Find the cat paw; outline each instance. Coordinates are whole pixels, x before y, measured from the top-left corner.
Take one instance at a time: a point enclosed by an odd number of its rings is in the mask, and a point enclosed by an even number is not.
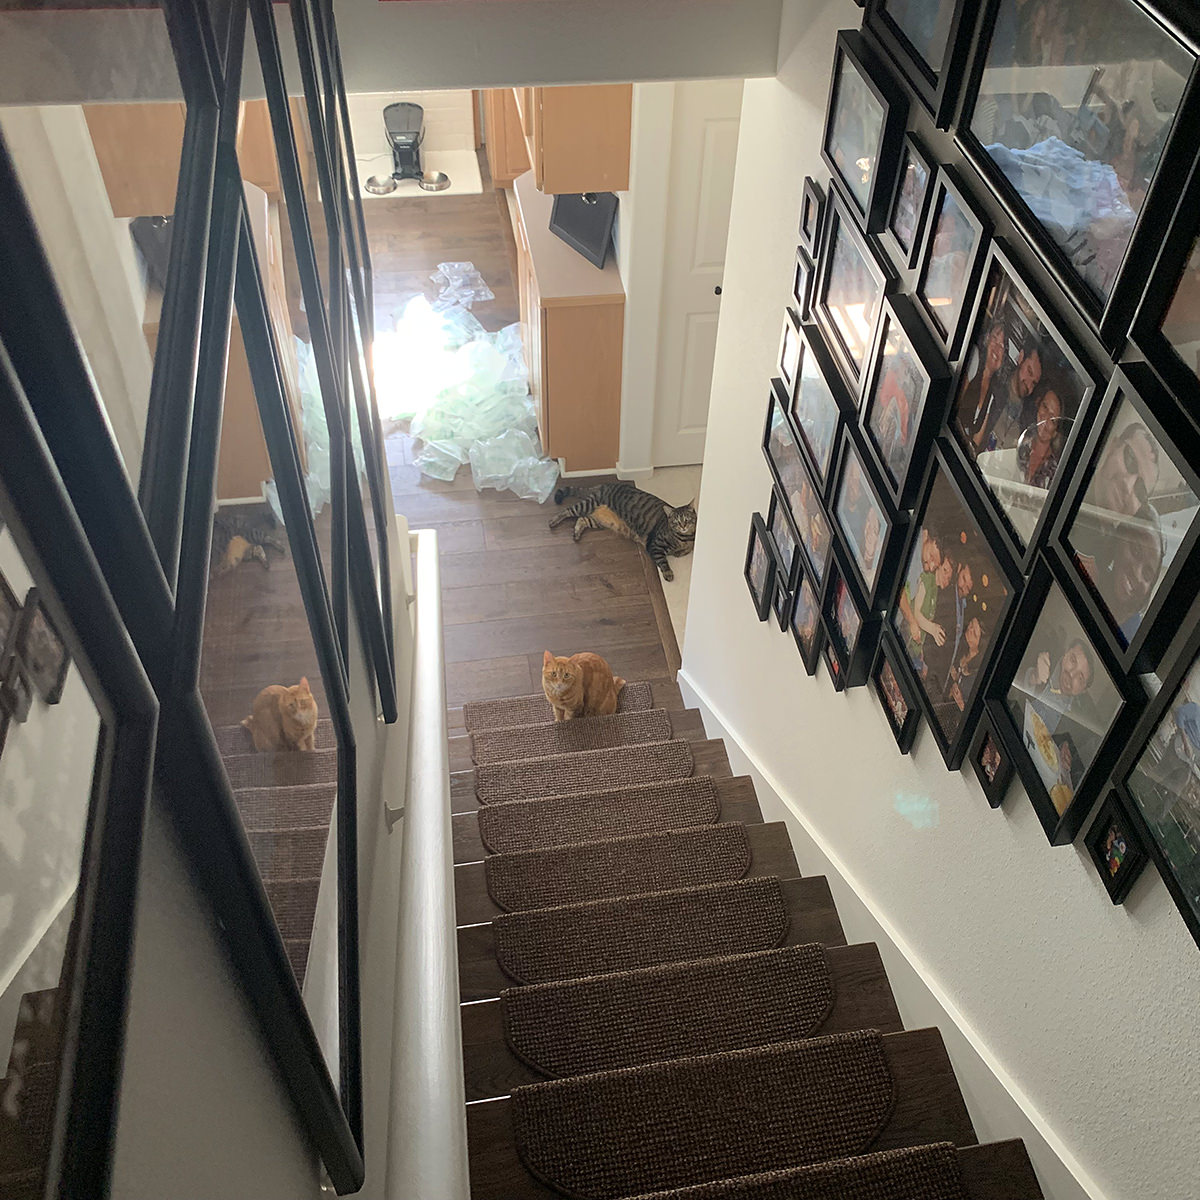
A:
[[[662,574],[665,581],[674,581],[674,573],[668,568],[663,570]]]

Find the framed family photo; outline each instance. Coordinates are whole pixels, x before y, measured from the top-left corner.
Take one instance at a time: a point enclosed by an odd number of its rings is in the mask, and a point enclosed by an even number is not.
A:
[[[789,622],[791,633],[801,657],[806,673],[810,676],[815,674],[824,643],[824,629],[820,617],[820,600],[819,593],[807,568],[802,564],[794,596]]]
[[[960,144],[1058,280],[1088,316],[1110,349],[1124,340],[1160,238],[1174,211],[1179,179],[1185,176],[1196,147],[1195,106],[1187,106],[1197,53],[1147,5],[1133,0],[1056,0],[1030,13],[1026,0],[990,0],[958,124]]]
[[[35,586],[27,593],[15,644],[16,654],[20,659],[30,680],[43,702],[49,705],[57,704],[61,699],[70,663],[70,657],[61,637],[41,601],[38,590]]]
[[[899,509],[911,508],[925,471],[928,451],[941,424],[950,374],[936,345],[918,317],[910,299],[897,295],[885,299],[864,393],[862,423],[868,450],[883,480],[889,499]]]
[[[902,149],[895,187],[889,210],[887,223],[880,237],[898,270],[903,272],[916,267],[922,233],[931,195],[934,172],[932,160],[914,134],[906,133]]]
[[[874,657],[879,634],[880,620],[866,610],[849,578],[847,563],[836,545],[828,567],[822,600],[821,615],[825,628],[827,651],[837,662],[837,676],[841,689],[861,686],[866,683]]]
[[[1117,671],[1105,652],[1095,644],[1066,593],[1056,579],[1045,556],[1038,559],[987,687],[987,709],[1052,845],[1072,841],[1103,787],[1144,701],[1138,684]]]
[[[803,186],[799,227],[799,237],[800,245],[811,258],[815,258],[819,249],[821,226],[824,212],[825,196],[819,184],[810,177],[806,175]]]
[[[857,409],[828,350],[815,326],[798,330],[799,348],[795,385],[791,392],[790,413],[806,460],[819,486],[822,498],[828,498],[832,483],[832,473],[839,436],[843,423],[856,419]]]
[[[1129,364],[1115,372],[1072,477],[1055,524],[1053,547],[1098,633],[1124,671],[1153,671],[1175,634],[1196,590],[1197,547],[1200,537],[1200,436],[1167,396],[1145,364]]]
[[[907,99],[857,30],[843,30],[838,33],[829,99],[822,141],[822,158],[845,190],[860,227],[867,233],[884,228],[907,110]]]
[[[802,557],[786,513],[786,504],[780,500],[779,492],[773,487],[767,520],[769,547],[776,564],[774,593],[772,604],[781,630],[786,630],[792,607],[791,602],[802,561]]]
[[[921,711],[909,674],[901,665],[903,652],[891,628],[883,627],[880,633],[879,644],[871,674],[871,680],[890,729],[901,754],[908,754],[914,742],[919,724]]]
[[[993,244],[989,253],[951,403],[948,424],[961,459],[981,482],[988,501],[993,505],[1012,554],[1026,570],[1052,514],[1049,499],[1068,462],[1086,420],[1096,387],[1094,376],[1019,273],[1015,263],[1001,244]]]
[[[769,533],[760,513],[753,514],[744,568],[744,575],[755,606],[755,611],[759,621],[766,621],[770,612],[773,596],[775,565],[769,542]]]
[[[989,804],[994,809],[999,808],[1006,797],[1014,775],[1013,760],[1003,745],[992,721],[985,709],[981,714],[968,756],[970,764],[982,787]]]
[[[906,543],[889,622],[904,652],[904,664],[913,676],[914,687],[948,769],[955,770],[962,764],[982,701],[981,684],[1005,630],[1020,583],[1019,572],[1002,545],[990,540],[970,502],[971,489],[951,456],[939,445],[935,450]]]
[[[1085,835],[1084,843],[1103,884],[1114,904],[1122,904],[1148,861],[1148,855],[1137,828],[1116,791],[1110,792]]]

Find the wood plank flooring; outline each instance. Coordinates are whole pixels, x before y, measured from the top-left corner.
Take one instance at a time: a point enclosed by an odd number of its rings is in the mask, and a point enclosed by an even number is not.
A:
[[[539,691],[543,650],[563,654],[592,649],[608,658],[615,672],[629,679],[670,678],[678,661],[656,571],[644,569],[642,550],[606,531],[592,531],[576,544],[567,525],[551,532],[547,524],[555,506],[519,499],[511,492],[476,492],[467,466],[449,483],[424,478],[413,464],[414,440],[401,428],[394,428],[385,440],[395,505],[413,528],[436,528],[441,554],[448,704]],[[482,195],[370,201],[364,207],[374,278],[377,329],[389,329],[395,314],[414,294],[435,298],[438,288],[428,279],[441,261],[473,261],[497,297],[472,307],[474,315],[492,332],[518,319],[514,247],[504,196],[492,187],[483,158],[484,191]]]

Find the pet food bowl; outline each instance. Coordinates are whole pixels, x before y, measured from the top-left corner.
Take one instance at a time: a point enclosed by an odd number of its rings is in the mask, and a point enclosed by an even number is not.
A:
[[[396,180],[391,175],[372,175],[364,183],[365,190],[374,195],[387,195],[394,191],[397,186]]]
[[[419,187],[424,190],[433,192],[442,191],[448,188],[451,183],[450,177],[445,173],[440,171],[425,172],[418,182]]]

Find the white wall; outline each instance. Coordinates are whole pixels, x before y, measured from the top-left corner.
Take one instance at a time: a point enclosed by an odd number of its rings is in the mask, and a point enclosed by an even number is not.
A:
[[[825,177],[818,149],[836,28],[858,24],[862,12],[847,0],[786,0],[779,77],[746,84],[695,559],[683,662],[685,691],[709,703],[709,731],[729,738],[735,767],[757,769],[766,813],[787,812],[804,873],[829,872],[850,939],[880,938],[907,1022],[940,1021],[980,1136],[1025,1136],[1048,1198],[1060,1200],[1088,1195],[1114,1200],[1180,1200],[1197,1195],[1196,1148],[1200,1143],[1199,952],[1152,867],[1122,907],[1113,907],[1083,850],[1049,846],[1030,805],[1016,785],[1003,812],[991,812],[972,776],[948,773],[926,729],[910,757],[900,757],[870,689],[835,696],[826,676],[805,677],[789,635],[755,620],[741,573],[751,512],[766,510],[771,483],[759,446],[768,386],[789,291],[803,176]]]

